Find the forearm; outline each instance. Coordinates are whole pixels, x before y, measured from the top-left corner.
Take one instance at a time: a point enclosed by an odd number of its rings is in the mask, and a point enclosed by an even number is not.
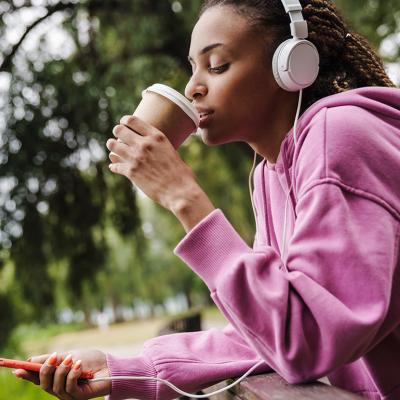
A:
[[[215,209],[215,208],[211,201],[200,187],[196,187],[191,190],[184,196],[180,199],[175,201],[173,207],[172,205],[171,210],[181,223],[187,233],[188,232]]]
[[[241,375],[261,360],[232,326],[228,326],[223,330],[213,329],[206,331],[180,333],[153,338],[145,343],[143,351],[139,356],[121,359],[108,355],[107,359],[110,375],[115,376],[119,375],[156,377],[166,379],[181,389],[193,393],[216,382]],[[157,383],[153,381],[123,381],[113,380],[110,400],[118,400],[124,398],[134,398],[146,400],[165,400],[177,398],[178,394],[163,383]],[[271,368],[266,363],[259,366],[253,373],[270,372]]]

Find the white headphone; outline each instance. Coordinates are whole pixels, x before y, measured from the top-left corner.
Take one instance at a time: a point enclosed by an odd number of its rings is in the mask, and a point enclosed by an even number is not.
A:
[[[299,0],[281,0],[283,5],[291,20],[290,27],[292,37],[279,45],[274,54],[272,61],[272,70],[276,81],[281,88],[287,91],[299,91],[308,87],[313,84],[318,75],[319,69],[319,56],[317,48],[310,41],[305,40],[308,36],[308,28],[307,23],[303,18],[302,11],[302,7]]]

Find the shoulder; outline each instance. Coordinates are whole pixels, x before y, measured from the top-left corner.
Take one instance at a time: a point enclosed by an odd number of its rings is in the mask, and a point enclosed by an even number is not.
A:
[[[355,156],[358,159],[371,156],[383,143],[383,138],[380,133],[384,128],[384,122],[379,115],[377,115],[370,111],[358,106],[347,105],[336,107],[328,108],[326,112],[325,127],[325,135],[328,163],[338,161],[351,163]]]
[[[360,185],[363,178],[367,178],[371,170],[380,170],[384,173],[389,164],[385,165],[384,161],[398,153],[400,136],[386,122],[380,115],[358,106],[348,105],[344,106],[328,108],[326,112],[325,125],[325,172],[327,177],[338,179],[349,185]],[[397,149],[391,149],[387,142],[392,139],[397,140]]]
[[[294,161],[298,196],[305,192],[314,182],[326,180],[332,182],[336,182],[345,187],[356,189],[362,192],[372,193],[378,196],[384,196],[392,190],[395,197],[395,183],[400,185],[400,181],[396,174],[400,165],[400,132],[397,124],[393,124],[391,120],[381,114],[359,106],[349,104],[323,108],[313,116],[305,132],[305,136],[301,142]]]

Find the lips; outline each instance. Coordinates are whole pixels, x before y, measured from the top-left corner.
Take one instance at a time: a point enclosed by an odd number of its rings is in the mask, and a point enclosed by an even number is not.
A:
[[[199,115],[200,119],[199,127],[202,128],[203,128],[207,125],[208,125],[214,112],[213,110],[209,109],[202,108],[200,107],[196,107],[196,109]]]

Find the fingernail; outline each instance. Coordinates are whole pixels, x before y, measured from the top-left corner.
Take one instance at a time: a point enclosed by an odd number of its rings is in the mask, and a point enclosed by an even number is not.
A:
[[[55,351],[49,358],[47,361],[47,364],[51,366],[55,366],[57,363],[57,354]]]
[[[68,367],[71,366],[72,362],[73,362],[72,359],[72,355],[70,354],[64,359],[63,364],[63,365]]]
[[[75,363],[74,370],[79,370],[81,366],[82,362],[83,361],[79,360]]]
[[[21,378],[22,376],[22,374],[16,370],[13,370],[12,373],[16,376],[14,377]]]

